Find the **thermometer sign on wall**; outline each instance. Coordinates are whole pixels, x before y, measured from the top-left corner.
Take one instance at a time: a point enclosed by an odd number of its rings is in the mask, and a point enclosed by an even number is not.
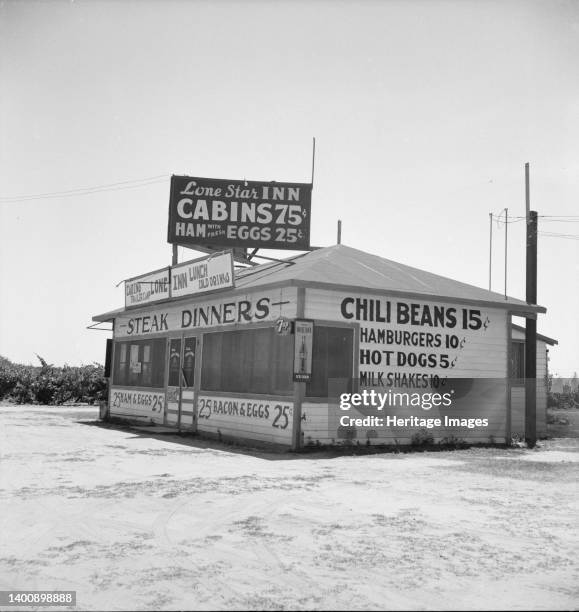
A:
[[[295,323],[294,365],[293,381],[298,382],[310,382],[312,374],[313,333],[315,323],[311,320],[303,320],[297,319]]]

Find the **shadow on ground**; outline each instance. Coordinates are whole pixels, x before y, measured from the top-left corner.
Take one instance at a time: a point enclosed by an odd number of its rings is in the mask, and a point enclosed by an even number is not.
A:
[[[130,439],[153,439],[169,441],[173,444],[193,449],[214,451],[254,457],[269,461],[282,461],[336,459],[347,456],[387,455],[402,458],[410,454],[414,455],[423,453],[434,454],[444,453],[446,458],[458,460],[464,459],[465,453],[474,454],[490,450],[493,457],[503,457],[514,458],[529,451],[521,448],[507,448],[501,445],[491,446],[487,445],[473,446],[461,449],[444,448],[435,446],[426,448],[383,446],[367,447],[363,445],[348,445],[318,448],[308,447],[298,452],[290,451],[282,447],[261,442],[249,441],[219,440],[195,433],[184,431],[180,432],[170,427],[106,422],[98,420],[78,420],[77,424],[93,427],[122,431],[133,434]],[[579,437],[573,435],[560,438],[551,434],[549,439],[540,441],[536,451],[545,450],[557,450],[566,439],[565,450],[579,451],[579,445],[575,446],[574,442],[579,442]]]
[[[92,421],[77,421],[82,425],[127,432],[133,434],[132,438],[141,439],[153,439],[169,441],[178,445],[198,449],[205,449],[255,457],[272,461],[304,459],[317,459],[330,458],[342,456],[344,452],[323,450],[295,453],[280,447],[263,443],[258,446],[253,442],[239,443],[231,441],[221,441],[204,437],[188,432],[180,432],[174,429],[166,427],[131,425],[90,420]]]

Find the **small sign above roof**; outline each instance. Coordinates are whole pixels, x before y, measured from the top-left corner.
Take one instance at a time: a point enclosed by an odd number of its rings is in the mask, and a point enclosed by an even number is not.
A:
[[[234,277],[233,259],[231,251],[227,251],[180,264],[171,268],[171,297],[179,297],[215,291],[234,287],[235,282]]]
[[[125,307],[134,307],[170,298],[170,276],[169,267],[126,280],[125,281]]]
[[[235,286],[235,280],[232,251],[224,251],[186,262],[132,278],[125,281],[125,308],[139,307],[151,303],[189,295],[194,295],[232,288]]]

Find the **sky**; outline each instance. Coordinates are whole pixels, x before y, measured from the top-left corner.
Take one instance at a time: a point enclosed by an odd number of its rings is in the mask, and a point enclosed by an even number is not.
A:
[[[170,174],[269,181],[310,182],[312,169],[312,137],[317,138],[310,243],[317,246],[336,244],[336,220],[342,219],[342,243],[402,263],[485,288],[489,287],[489,216],[508,209],[507,292],[512,297],[525,298],[524,163],[531,163],[531,208],[539,212],[539,231],[572,236],[539,235],[537,301],[548,309],[539,319],[538,331],[559,341],[550,351],[550,370],[561,377],[579,370],[579,174],[579,1],[278,1],[0,1],[0,355],[21,363],[37,363],[36,353],[54,365],[104,362],[106,332],[86,329],[93,315],[123,306],[123,280],[171,263],[171,247],[166,240]],[[493,221],[492,289],[503,293],[505,224]],[[180,249],[180,261],[199,256],[193,251]],[[272,250],[267,256],[290,255]]]

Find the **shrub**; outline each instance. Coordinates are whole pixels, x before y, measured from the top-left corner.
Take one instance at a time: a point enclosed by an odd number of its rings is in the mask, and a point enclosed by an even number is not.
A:
[[[411,441],[411,446],[428,446],[434,444],[434,437],[432,433],[426,429],[422,428],[412,436]]]
[[[4,358],[0,358],[0,399],[6,396],[12,392],[18,384],[20,376],[20,372],[18,371],[18,367],[13,364]]]
[[[85,402],[91,404],[106,399],[107,393],[107,382],[104,376],[104,367],[97,363],[75,367],[66,365],[62,368],[51,365],[40,357],[41,367],[29,366],[15,364],[0,356],[0,399],[10,399],[17,403],[33,403],[59,405],[68,402]]]
[[[468,443],[463,439],[452,435],[444,438],[439,441],[439,445],[443,448],[448,449],[464,449],[469,447]]]

